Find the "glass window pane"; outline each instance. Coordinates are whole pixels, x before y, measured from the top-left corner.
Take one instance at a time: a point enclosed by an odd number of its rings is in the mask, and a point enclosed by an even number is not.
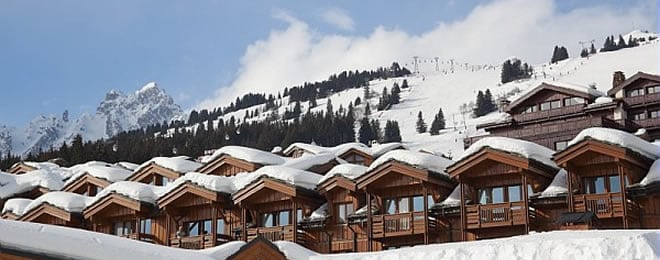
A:
[[[304,217],[303,216],[303,210],[299,208],[296,212],[297,220],[298,223],[302,221]]]
[[[115,235],[123,235],[123,223],[121,222],[116,222],[115,221],[113,230]]]
[[[496,187],[492,189],[493,195],[493,199],[492,203],[503,203],[504,201],[504,191],[503,187]]]
[[[197,222],[191,222],[189,223],[188,224],[188,234],[191,236],[198,236],[200,233],[199,227],[199,223]]]
[[[427,200],[427,205],[428,203],[427,207],[430,209],[435,203],[435,202],[432,195],[428,195]]]
[[[346,223],[346,204],[341,204],[339,205],[338,206],[338,223]]]
[[[204,228],[202,233],[205,234],[210,234],[210,233],[212,230],[212,221],[210,220],[204,220],[203,223]]]
[[[618,175],[612,175],[614,176],[609,176],[609,191],[612,192],[619,192],[621,191],[620,186],[620,179]]]
[[[125,224],[124,235],[128,235],[129,234],[134,233],[134,222],[132,221],[126,221]]]
[[[541,103],[540,108],[540,110],[549,110],[550,108],[550,103],[548,102],[544,102],[546,103]]]
[[[424,211],[424,197],[422,196],[417,196],[413,197],[413,211],[415,212],[419,212]]]
[[[595,193],[597,194],[601,194],[606,192],[605,187],[605,177],[597,177],[595,180]]]
[[[511,202],[516,202],[521,201],[521,196],[522,198],[521,191],[521,187],[517,185],[515,186],[508,186],[508,201]]]
[[[141,233],[146,234],[151,234],[151,230],[152,220],[150,219],[145,219],[141,220]]]
[[[491,189],[487,188],[485,189],[480,189],[479,192],[479,203],[483,205],[483,204],[487,204],[492,203],[491,193]]]
[[[224,219],[217,219],[216,234],[225,234],[225,223]]]
[[[281,211],[279,212],[278,221],[278,225],[281,226],[288,225],[290,224],[289,215],[289,211]]]
[[[386,206],[387,214],[395,214],[396,212],[396,206],[393,199],[387,199],[385,204]]]
[[[263,215],[263,227],[273,227],[274,225],[274,217],[272,213],[266,213],[264,214]]]
[[[410,212],[409,204],[410,202],[409,198],[405,197],[406,198],[400,198],[399,201],[399,212],[397,213],[405,213]]]

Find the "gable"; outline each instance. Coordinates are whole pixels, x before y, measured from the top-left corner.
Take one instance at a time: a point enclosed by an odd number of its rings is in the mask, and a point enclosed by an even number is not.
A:
[[[660,83],[660,75],[649,74],[642,72],[638,72],[627,79],[618,86],[608,90],[607,95],[613,97],[617,94],[616,93],[622,90],[627,90],[635,88],[639,88],[648,86],[652,85],[656,85]]]
[[[280,260],[286,260],[286,256],[270,241],[260,236],[256,236],[258,237],[249,242],[243,246],[235,253],[227,258],[228,260],[241,259],[257,259]]]
[[[252,172],[256,170],[261,167],[261,165],[248,162],[228,155],[222,155],[222,156],[208,163],[199,169],[198,172],[208,174],[224,176],[232,176],[238,173],[243,172]]]
[[[106,180],[98,178],[87,173],[85,173],[84,176],[80,177],[75,181],[68,184],[62,188],[62,191],[71,192],[81,194],[83,194],[84,192],[81,193],[81,189],[87,189],[88,185],[92,185],[97,187],[104,188],[111,184]]]
[[[177,205],[182,205],[191,206],[195,205],[208,204],[208,202],[217,202],[223,199],[220,194],[214,191],[208,190],[199,186],[187,183],[182,185],[164,196],[160,199],[158,201],[159,208],[163,208],[170,205],[176,206]]]
[[[513,114],[517,114],[523,111],[527,107],[531,105],[536,105],[546,101],[559,100],[570,97],[579,97],[591,101],[595,100],[596,96],[584,92],[557,86],[546,83],[542,83],[542,84],[515,100],[506,107],[504,111]]]
[[[83,214],[86,219],[92,218],[98,215],[110,214],[111,216],[118,215],[129,214],[133,214],[137,212],[144,212],[148,211],[148,207],[144,204],[140,202],[123,196],[118,194],[112,194],[100,200],[91,205],[85,209]]]
[[[148,183],[152,180],[155,175],[159,175],[173,180],[181,176],[181,173],[172,170],[161,166],[152,162],[148,166],[141,169],[133,174],[127,178],[127,181],[131,181],[138,182]]]

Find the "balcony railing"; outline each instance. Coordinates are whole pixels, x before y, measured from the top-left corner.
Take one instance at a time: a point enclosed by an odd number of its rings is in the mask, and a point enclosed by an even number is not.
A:
[[[513,115],[514,120],[518,122],[545,119],[557,116],[561,116],[579,113],[583,112],[584,108],[584,105],[572,105],[574,106],[569,106],[541,111],[533,112],[534,113],[517,114]]]
[[[234,240],[230,236],[222,234],[217,234],[217,238],[214,244],[212,236],[213,235],[207,234],[206,235],[183,237],[170,237],[170,245],[173,247],[189,249],[201,249],[214,247],[225,243]]]
[[[247,234],[248,240],[252,240],[258,236],[261,236],[271,241],[276,241],[280,240],[293,241],[294,237],[294,231],[293,225],[287,225],[283,226],[269,227],[265,227],[247,228]]]
[[[655,93],[653,94],[643,95],[632,97],[625,97],[624,100],[625,103],[630,106],[648,104],[660,103],[660,93]]]
[[[521,202],[514,202],[491,204],[482,205],[480,204],[466,206],[467,228],[472,229],[492,227],[500,227],[518,225],[525,225],[525,212],[524,202],[520,201]],[[535,218],[535,211],[530,209],[530,220]]]
[[[648,118],[650,119],[638,120],[634,120],[633,122],[640,127],[645,128],[656,127],[660,127],[660,118]]]
[[[586,194],[574,195],[574,207],[575,211],[580,212],[590,211],[595,213],[600,219],[606,218],[623,217],[624,213],[624,205],[622,195],[621,193],[606,193],[604,194]],[[639,209],[638,205],[629,200],[626,204],[629,216],[635,217]]]
[[[154,242],[154,236],[151,234],[146,234],[142,233],[140,234],[139,235],[139,240],[142,241],[152,243]],[[133,233],[129,234],[121,237],[130,238],[128,239],[138,240],[138,233]]]
[[[436,230],[437,224],[433,218],[424,219],[424,212],[408,212],[410,213],[387,214],[373,216],[372,220],[373,228],[373,237],[386,237],[417,234],[423,234],[425,231],[425,225],[428,225],[429,232]]]

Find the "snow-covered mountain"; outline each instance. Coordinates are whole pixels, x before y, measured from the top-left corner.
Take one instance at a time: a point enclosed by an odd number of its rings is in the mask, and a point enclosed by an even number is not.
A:
[[[70,119],[67,111],[60,115],[41,115],[35,118],[25,127],[15,127],[0,125],[0,153],[5,154],[10,151],[14,154],[26,155],[31,152],[33,153],[53,147],[57,148],[64,142],[70,143],[76,135],[80,134],[84,140],[94,140],[111,137],[123,131],[138,129],[154,124],[181,118],[184,112],[165,91],[157,87],[156,83],[150,82],[134,93],[125,94],[115,90],[111,90],[100,103],[95,114],[85,113],[75,120]]]

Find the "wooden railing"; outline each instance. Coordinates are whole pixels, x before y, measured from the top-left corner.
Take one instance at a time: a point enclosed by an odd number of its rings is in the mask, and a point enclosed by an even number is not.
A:
[[[524,202],[520,201],[521,202],[514,202],[491,204],[482,205],[480,204],[466,206],[467,228],[471,229],[493,227],[498,227],[518,225],[525,225],[525,211]],[[530,221],[535,218],[535,211],[530,210]]]
[[[373,237],[386,237],[417,234],[423,234],[425,231],[425,225],[428,225],[429,232],[436,230],[437,224],[433,218],[424,219],[424,212],[408,212],[410,213],[389,214],[373,216],[372,220],[373,228]]]
[[[638,120],[633,120],[634,123],[639,127],[645,128],[654,127],[659,127],[660,125],[660,118],[648,118],[650,119]]]
[[[603,194],[588,194],[574,195],[574,208],[576,212],[581,212],[590,211],[595,213],[598,218],[604,218],[621,217],[624,215],[622,195],[621,193],[607,193]]]
[[[518,122],[545,119],[557,116],[569,115],[570,114],[581,113],[584,109],[584,105],[572,105],[574,106],[569,106],[541,111],[533,112],[534,113],[517,114],[513,115],[514,120]]]
[[[280,240],[293,241],[294,236],[293,225],[287,225],[285,226],[267,227],[247,228],[247,234],[248,240],[252,240],[258,236],[261,236],[271,241],[276,241]]]
[[[204,235],[184,237],[176,238],[178,237],[170,237],[170,245],[173,247],[189,249],[201,249],[214,247],[225,243],[234,240],[230,236],[222,234],[217,234],[217,238],[214,244],[213,240],[212,235],[208,234]]]
[[[152,243],[154,243],[154,236],[151,234],[139,234],[139,240],[142,241]],[[138,233],[132,233],[124,236],[123,237],[135,240],[138,240]]]
[[[655,93],[653,94],[643,95],[632,97],[625,97],[624,100],[625,103],[630,106],[631,105],[645,104],[660,103],[660,93]]]

